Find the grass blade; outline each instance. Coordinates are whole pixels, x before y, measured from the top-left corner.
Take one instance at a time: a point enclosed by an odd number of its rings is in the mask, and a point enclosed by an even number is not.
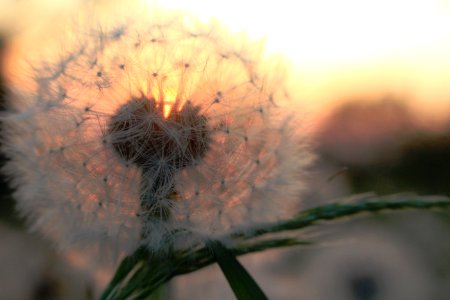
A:
[[[208,245],[226,278],[229,284],[238,300],[263,300],[268,299],[255,281],[242,265],[239,262],[233,253],[219,242],[217,241],[210,241]]]

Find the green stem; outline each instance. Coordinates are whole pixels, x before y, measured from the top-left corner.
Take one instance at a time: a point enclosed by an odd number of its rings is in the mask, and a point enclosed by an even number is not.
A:
[[[146,260],[148,256],[148,252],[144,247],[140,247],[131,255],[124,258],[118,268],[113,278],[100,297],[99,300],[103,300],[110,299],[111,295],[117,287],[128,275],[135,267],[140,261]]]
[[[236,256],[230,251],[224,245],[217,241],[207,241],[207,246],[212,252],[214,258],[219,265],[229,284],[238,300],[269,300],[256,282],[240,263],[236,258]]]
[[[261,226],[257,229],[248,233],[236,233],[232,234],[233,238],[240,238],[247,239],[270,233],[276,233],[291,230],[297,230],[305,228],[315,224],[321,221],[329,221],[346,217],[362,213],[375,213],[386,210],[424,209],[443,208],[450,208],[450,200],[448,197],[400,196],[390,196],[374,198],[353,203],[333,203],[310,209],[300,213],[293,218],[276,224],[268,224]]]
[[[367,198],[357,202],[347,203],[334,203],[303,211],[291,219],[277,223],[267,224],[250,231],[232,233],[227,239],[235,240],[236,244],[228,250],[235,255],[240,255],[268,249],[312,243],[294,238],[280,238],[272,235],[288,231],[300,230],[320,223],[339,219],[363,213],[376,213],[387,210],[396,211],[401,211],[409,209],[421,210],[440,209],[450,208],[450,197],[432,197],[401,195],[396,196]],[[144,264],[142,268],[147,269],[149,276],[138,284],[136,294],[140,297],[148,296],[161,285],[177,275],[189,273],[215,262],[214,257],[206,245],[198,248],[174,252],[172,259],[167,259]],[[116,294],[115,288],[126,276],[126,272],[132,270],[131,264],[137,265],[138,260],[149,256],[141,254],[139,248],[135,253],[123,261],[111,283],[105,291],[106,296],[111,291]],[[121,299],[113,297],[114,298],[104,297],[99,299]],[[148,271],[151,266],[152,272]]]

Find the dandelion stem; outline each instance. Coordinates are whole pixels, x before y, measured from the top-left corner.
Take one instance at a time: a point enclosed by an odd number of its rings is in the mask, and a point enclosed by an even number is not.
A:
[[[292,219],[274,224],[267,224],[250,233],[236,232],[229,237],[236,241],[236,245],[229,248],[230,253],[236,256],[268,249],[298,245],[307,245],[313,243],[295,238],[274,237],[270,234],[299,230],[325,222],[353,216],[364,213],[379,213],[383,211],[400,211],[414,209],[419,210],[446,209],[450,207],[450,197],[413,196],[407,195],[394,195],[396,196],[374,197],[366,198],[356,202],[348,203],[331,203],[301,212]],[[141,282],[132,283],[128,282],[122,290],[130,290],[131,286],[136,289],[134,293],[142,299],[152,293],[162,284],[168,281],[175,276],[195,271],[216,261],[207,245],[181,251],[175,251],[172,259],[159,260],[155,257],[151,263],[143,264],[140,268],[149,276],[140,278]],[[122,299],[116,296],[120,291],[116,288],[126,276],[125,272],[129,271],[140,261],[148,259],[148,252],[140,248],[135,253],[124,260],[110,284],[100,299]],[[264,240],[265,235],[271,235]]]
[[[140,198],[142,214],[144,218],[152,218],[156,220],[154,221],[164,222],[169,220],[171,216],[170,208],[171,194],[174,193],[174,189],[173,182],[172,178],[164,178],[161,175],[156,178],[155,182],[149,181],[155,176],[153,171],[147,168],[143,168],[142,172],[141,189],[141,200]],[[165,195],[164,199],[160,199],[161,191],[159,191],[164,189],[168,190],[170,194]]]

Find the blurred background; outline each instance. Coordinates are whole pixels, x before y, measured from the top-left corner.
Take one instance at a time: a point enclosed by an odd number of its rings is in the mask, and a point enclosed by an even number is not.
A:
[[[450,0],[380,0],[375,2],[351,0],[289,1],[285,0],[256,2],[231,0],[220,2],[202,0],[168,1],[148,1],[148,6],[157,5],[189,11],[205,21],[215,18],[235,33],[246,32],[252,39],[265,39],[268,53],[285,56],[292,66],[289,82],[293,107],[304,120],[304,129],[319,157],[310,177],[311,189],[305,196],[303,209],[346,198],[351,195],[371,192],[379,195],[406,192],[428,195],[450,195]],[[305,235],[318,243],[308,247],[277,250],[245,256],[241,259],[271,299],[420,300],[445,300],[450,298],[450,217],[446,212],[410,212],[370,215],[320,226]],[[27,232],[22,218],[15,213],[13,199],[5,178],[0,179],[0,299],[94,299],[110,276],[107,271],[93,270],[80,253],[57,253],[49,243]],[[8,96],[9,80],[21,71],[16,58],[36,48],[32,30],[38,26],[47,26],[76,7],[78,1],[24,0],[20,1],[0,0],[0,106],[2,110]],[[217,266],[211,266],[199,272],[179,277],[170,283],[170,299],[234,299],[232,294]]]

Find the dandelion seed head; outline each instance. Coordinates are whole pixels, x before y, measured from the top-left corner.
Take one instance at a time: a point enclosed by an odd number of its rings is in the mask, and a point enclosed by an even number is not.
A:
[[[280,105],[286,100],[283,73],[264,61],[260,44],[234,37],[214,24],[201,24],[189,16],[158,11],[125,13],[123,18],[87,17],[62,27],[67,34],[51,37],[53,47],[28,60],[30,68],[27,74],[30,89],[17,84],[10,98],[9,108],[4,118],[4,151],[11,159],[4,171],[11,176],[19,211],[26,216],[34,228],[67,247],[77,245],[94,247],[113,256],[131,251],[141,244],[155,251],[182,235],[211,238],[219,238],[236,229],[251,229],[261,223],[276,221],[291,215],[301,199],[300,193],[305,187],[303,177],[312,157],[304,140],[299,133],[297,120]]]
[[[164,174],[174,172],[191,164],[202,157],[206,151],[209,141],[209,131],[206,118],[199,114],[200,107],[195,107],[188,100],[180,111],[171,110],[166,118],[164,114],[164,107],[158,108],[155,99],[140,98],[132,100],[124,105],[111,119],[108,125],[108,134],[112,140],[111,144],[119,156],[145,169],[151,168],[158,169]]]

